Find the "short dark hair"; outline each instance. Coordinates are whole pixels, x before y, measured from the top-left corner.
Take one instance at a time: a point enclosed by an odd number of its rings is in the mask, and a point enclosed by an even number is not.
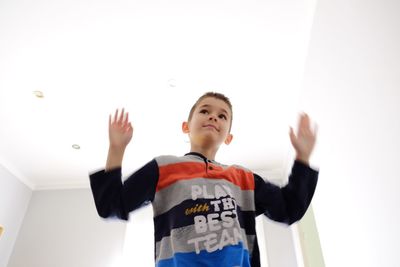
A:
[[[232,126],[233,112],[232,105],[228,97],[221,93],[213,92],[207,92],[198,98],[198,99],[192,107],[189,114],[188,121],[190,121],[193,115],[193,113],[198,104],[204,99],[208,97],[212,97],[221,100],[227,104],[231,112],[230,120],[230,124],[229,131],[230,132]]]

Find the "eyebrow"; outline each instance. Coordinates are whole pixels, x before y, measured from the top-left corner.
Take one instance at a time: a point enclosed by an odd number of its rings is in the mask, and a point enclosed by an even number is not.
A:
[[[211,105],[205,104],[201,105],[199,108],[207,107],[211,107]],[[227,114],[229,117],[229,114],[225,109],[221,108],[221,110],[222,112]]]

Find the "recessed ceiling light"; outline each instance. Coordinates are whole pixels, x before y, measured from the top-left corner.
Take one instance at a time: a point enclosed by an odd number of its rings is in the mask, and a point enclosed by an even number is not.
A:
[[[81,147],[77,144],[73,144],[72,147],[73,148],[79,150],[80,148]]]
[[[37,91],[39,90],[33,92],[35,96],[39,98],[43,98],[44,96],[43,92],[41,91]]]
[[[171,87],[176,87],[176,83],[175,79],[169,79],[168,81],[168,85]]]

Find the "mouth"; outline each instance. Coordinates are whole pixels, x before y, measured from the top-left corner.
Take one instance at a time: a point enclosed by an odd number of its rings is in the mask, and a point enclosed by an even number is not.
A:
[[[215,126],[211,124],[207,124],[207,125],[202,126],[206,128],[211,128],[219,132],[219,129]]]

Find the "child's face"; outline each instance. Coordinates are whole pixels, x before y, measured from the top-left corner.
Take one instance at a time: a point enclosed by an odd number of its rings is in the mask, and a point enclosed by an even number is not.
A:
[[[228,144],[232,141],[232,135],[229,133],[232,115],[229,106],[223,101],[219,99],[211,97],[206,97],[198,103],[193,113],[191,120],[183,124],[183,132],[188,133],[192,144],[202,145],[207,146],[211,145],[218,146],[223,143]]]

